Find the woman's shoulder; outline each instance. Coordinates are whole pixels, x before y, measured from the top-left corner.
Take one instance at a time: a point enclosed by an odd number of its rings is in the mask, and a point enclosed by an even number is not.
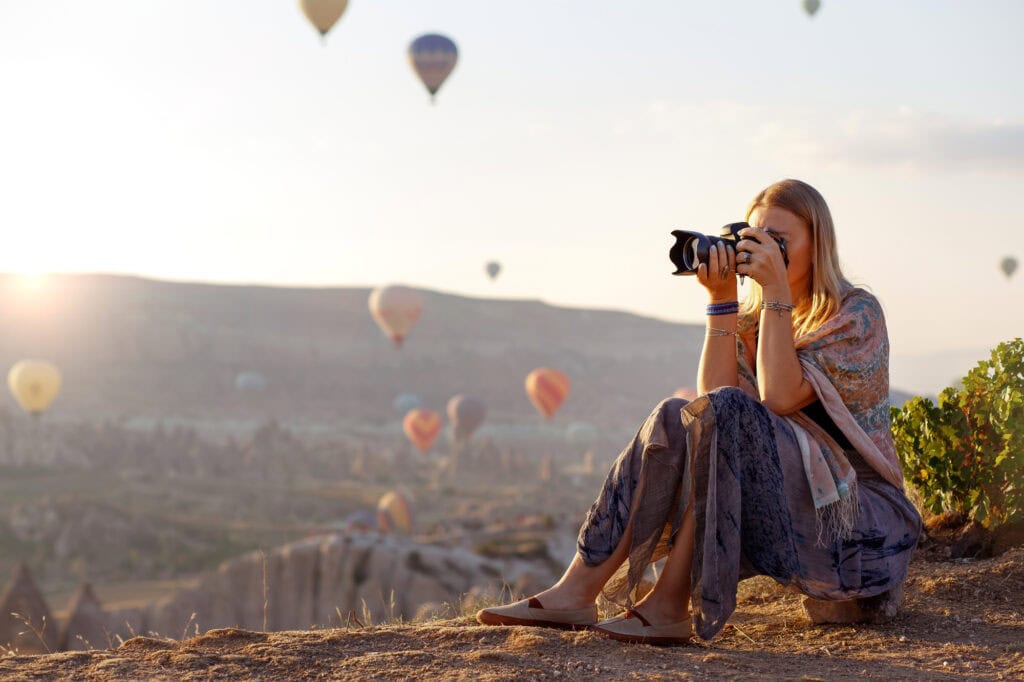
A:
[[[877,297],[869,291],[861,287],[851,285],[843,294],[841,300],[840,309],[844,312],[873,312],[879,315],[882,315],[882,307]]]
[[[879,333],[887,335],[885,316],[881,303],[875,295],[864,288],[851,286],[844,294],[835,321],[847,329],[856,330],[858,336],[873,336]]]

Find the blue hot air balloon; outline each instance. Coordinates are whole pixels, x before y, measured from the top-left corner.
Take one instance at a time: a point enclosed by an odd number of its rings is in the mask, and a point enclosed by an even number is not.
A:
[[[411,44],[408,51],[410,63],[429,92],[432,100],[456,65],[458,58],[458,51],[454,42],[445,36],[437,34],[425,34],[415,39]]]
[[[413,394],[409,393],[402,393],[395,397],[393,403],[393,407],[400,417],[404,417],[408,412],[421,406],[421,402],[420,398]]]

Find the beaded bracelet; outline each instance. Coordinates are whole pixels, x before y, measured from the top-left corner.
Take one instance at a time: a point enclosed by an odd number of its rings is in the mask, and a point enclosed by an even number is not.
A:
[[[739,306],[738,301],[730,301],[730,302],[707,304],[706,314],[709,316],[725,315],[738,313]]]
[[[786,312],[792,312],[794,308],[794,305],[785,303],[778,301],[771,300],[767,301],[763,301],[761,307],[762,310],[777,310],[780,317]]]
[[[738,332],[729,330],[712,327],[708,327],[707,330],[708,333],[707,336],[712,337],[730,336],[739,337]]]

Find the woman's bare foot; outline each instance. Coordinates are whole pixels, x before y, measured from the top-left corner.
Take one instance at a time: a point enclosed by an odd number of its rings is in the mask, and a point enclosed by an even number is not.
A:
[[[563,583],[559,583],[533,596],[540,601],[544,608],[561,610],[578,609],[590,606],[595,603],[596,596],[588,595],[581,591]]]
[[[657,594],[652,592],[634,606],[632,610],[637,612],[645,618],[650,624],[655,626],[675,624],[690,619],[690,614],[687,603],[674,599],[659,598]]]

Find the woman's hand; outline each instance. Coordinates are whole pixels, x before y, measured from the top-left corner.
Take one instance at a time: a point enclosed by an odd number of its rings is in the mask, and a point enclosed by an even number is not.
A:
[[[717,246],[712,245],[709,250],[708,264],[701,263],[697,270],[697,278],[701,285],[707,289],[711,302],[728,302],[737,300],[736,263],[736,254],[731,245],[722,243]]]
[[[751,237],[738,241],[736,248],[737,273],[741,275],[750,276],[764,288],[782,288],[788,291],[787,269],[779,246],[770,233],[761,228],[747,227],[737,233],[742,237]]]

